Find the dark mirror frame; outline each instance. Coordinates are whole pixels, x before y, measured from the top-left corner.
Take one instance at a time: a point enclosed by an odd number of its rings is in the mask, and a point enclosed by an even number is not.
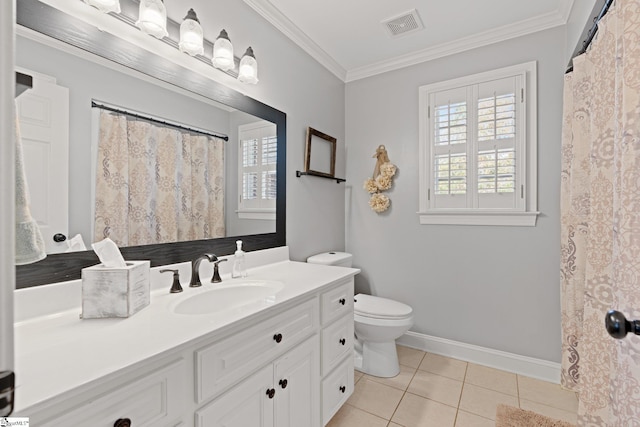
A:
[[[250,251],[265,249],[286,245],[286,114],[223,85],[107,33],[101,32],[95,27],[36,0],[18,0],[17,5],[17,24],[46,35],[168,83],[277,124],[278,144],[277,167],[276,233],[237,236],[205,240],[126,247],[121,249],[124,258],[131,260],[151,260],[151,267],[162,265],[190,261],[205,252],[212,252],[220,256],[232,254],[236,250],[235,240],[242,239],[245,250]],[[16,267],[16,288],[22,288],[77,279],[81,278],[81,269],[100,262],[93,251],[49,255],[40,262]]]

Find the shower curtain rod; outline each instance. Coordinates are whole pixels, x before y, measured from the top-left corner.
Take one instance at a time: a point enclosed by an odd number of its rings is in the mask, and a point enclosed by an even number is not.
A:
[[[218,134],[208,131],[191,127],[174,122],[171,122],[148,115],[136,112],[129,111],[123,108],[117,107],[93,100],[91,100],[91,108],[98,108],[109,111],[127,115],[137,118],[172,127],[181,129],[200,134],[214,137],[222,139],[226,141],[230,140],[228,136],[224,134]]]
[[[606,0],[598,15],[593,18],[593,23],[587,34],[586,38],[582,44],[582,48],[576,52],[575,51],[571,61],[576,57],[585,53],[589,46],[593,40],[598,30],[598,25],[601,19],[604,17],[615,0]],[[572,61],[567,68],[566,73],[573,71],[573,66]]]

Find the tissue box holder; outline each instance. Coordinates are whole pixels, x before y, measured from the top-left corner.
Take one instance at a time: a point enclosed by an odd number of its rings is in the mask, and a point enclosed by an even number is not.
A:
[[[150,301],[150,261],[126,261],[127,266],[123,268],[107,268],[100,264],[82,269],[82,311],[81,318],[127,318],[148,305]]]

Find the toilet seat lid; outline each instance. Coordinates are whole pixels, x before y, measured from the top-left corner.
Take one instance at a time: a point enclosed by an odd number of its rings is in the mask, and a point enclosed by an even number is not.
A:
[[[384,298],[363,294],[359,294],[354,297],[354,310],[355,314],[365,317],[383,319],[402,319],[411,316],[412,312],[412,308],[404,303]]]

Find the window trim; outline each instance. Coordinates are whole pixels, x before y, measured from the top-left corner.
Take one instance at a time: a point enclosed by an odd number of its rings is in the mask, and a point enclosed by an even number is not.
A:
[[[419,89],[419,224],[530,226],[535,226],[538,214],[537,207],[537,79],[536,60],[525,63],[422,86]],[[524,170],[518,172],[524,201],[524,207],[511,209],[485,209],[471,208],[449,209],[430,207],[430,200],[433,184],[431,157],[432,137],[430,133],[429,102],[430,94],[446,90],[483,83],[512,76],[522,75],[524,79],[523,93],[515,95],[523,97],[522,107],[524,120],[520,121],[524,128],[520,130],[525,139],[523,144],[525,157],[522,163]]]

